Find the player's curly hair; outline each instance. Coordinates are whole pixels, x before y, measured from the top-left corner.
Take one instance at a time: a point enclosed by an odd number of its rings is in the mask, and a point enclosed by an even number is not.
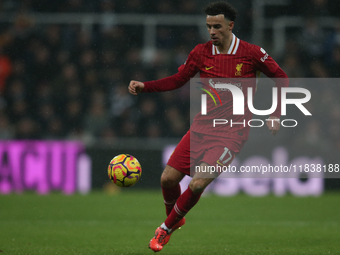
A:
[[[204,12],[208,15],[215,16],[221,14],[222,14],[226,17],[225,18],[230,20],[231,21],[235,21],[237,14],[237,10],[227,2],[223,1],[218,1],[220,2],[215,2],[211,3],[205,7]]]

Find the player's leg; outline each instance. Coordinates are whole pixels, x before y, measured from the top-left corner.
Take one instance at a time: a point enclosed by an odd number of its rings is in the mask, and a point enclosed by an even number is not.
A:
[[[166,165],[161,177],[161,184],[164,201],[164,202],[166,209],[166,215],[168,216],[170,213],[179,196],[181,195],[181,191],[179,183],[183,178],[185,174],[168,165]]]
[[[167,165],[164,170],[161,177],[161,183],[165,206],[166,206],[166,212],[167,216],[170,214],[177,200],[181,195],[181,191],[179,183],[183,178],[186,174],[190,174],[190,133],[188,132],[182,139],[174,151],[169,160]],[[161,227],[158,227],[155,232],[155,236],[150,240],[149,244],[149,248],[156,252],[162,250],[163,246],[170,240],[171,232],[166,230]],[[186,222],[184,218],[179,222],[178,220],[177,225],[172,226],[176,229],[181,226]]]
[[[202,171],[197,171],[194,175],[187,189],[177,200],[175,204],[173,209],[167,218],[162,226],[165,229],[169,231],[180,221],[199,200],[204,190],[214,179],[218,177],[220,173],[216,172],[211,173]],[[199,162],[200,169],[208,168],[206,167],[210,166],[214,166],[218,165],[227,166],[232,162],[236,155],[234,151],[229,150],[226,146],[215,146],[205,151],[203,158]]]
[[[161,183],[165,207],[168,216],[173,209],[174,205],[181,194],[181,191],[179,183],[183,178],[185,174],[168,165],[167,165],[164,170],[161,177]],[[168,243],[171,235],[170,230],[168,231],[161,227],[158,227],[155,232],[155,236],[150,240],[149,244],[149,248],[156,252],[162,250],[163,246]],[[174,230],[185,224],[185,220],[184,218],[177,222],[177,225],[173,226]]]
[[[207,178],[206,174],[200,173],[196,173],[190,183],[186,191],[184,191],[182,195],[178,198],[175,204],[173,209],[167,218],[164,223],[163,228],[171,230],[188,212],[192,208],[194,207],[199,200],[204,190],[215,178]],[[209,166],[207,163],[203,162],[199,165],[202,167]]]
[[[203,172],[196,172],[186,191],[181,195],[178,198],[173,208],[164,223],[159,227],[157,229],[155,233],[155,237],[150,240],[149,247],[154,251],[160,251],[169,240],[171,235],[178,225],[185,220],[184,217],[189,210],[198,202],[204,190],[219,174],[215,172],[213,176],[208,173]],[[200,160],[199,166],[203,168],[216,165],[228,166],[233,160],[236,155],[234,151],[228,149],[228,147],[219,145],[217,146],[211,146],[209,150],[205,151],[203,156]],[[177,147],[171,158],[178,158],[173,156],[177,150]],[[193,158],[199,159],[196,154]],[[170,165],[175,163],[170,161],[169,159]],[[205,144],[204,143],[204,147],[210,147]],[[190,174],[190,168],[189,173],[185,172],[185,173]],[[197,146],[193,146],[194,149]]]
[[[166,220],[161,226],[157,228],[155,232],[155,236],[149,241],[149,246],[153,251],[157,252],[161,250],[165,244],[167,244],[170,238],[173,231],[177,229],[185,223],[185,215],[198,201],[205,188],[213,181],[213,178],[201,178],[195,175],[191,181],[186,191],[182,195],[178,196],[177,200]],[[170,175],[170,182],[165,182],[170,186],[174,185],[174,176],[178,176],[179,182],[184,176],[184,175],[180,179],[181,174]],[[174,172],[173,170],[178,171],[171,167],[166,170],[170,173]],[[162,174],[162,181],[165,181],[167,174],[165,170],[164,178]],[[208,165],[205,163],[201,163],[202,166]],[[166,201],[165,203],[166,207],[167,205]],[[163,190],[164,193],[164,187]]]
[[[187,173],[188,176],[190,173],[190,130],[183,137],[180,142],[176,147],[174,151],[170,157],[168,162],[162,174],[161,179],[161,183],[164,201],[166,208],[166,215],[169,215],[177,199],[181,195],[181,191],[179,183]]]

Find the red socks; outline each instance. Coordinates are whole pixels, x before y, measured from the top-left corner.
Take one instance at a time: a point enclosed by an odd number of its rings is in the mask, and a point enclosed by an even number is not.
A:
[[[188,211],[198,202],[202,193],[193,193],[191,189],[188,187],[186,191],[181,195],[178,197],[177,201],[173,207],[173,209],[169,215],[168,216],[165,222],[166,227],[170,229],[185,216]],[[164,190],[163,193],[164,195]],[[167,209],[168,211],[168,206]]]
[[[178,198],[181,194],[181,189],[179,183],[178,185],[173,187],[169,188],[162,187],[163,196],[164,198],[164,202],[166,209],[166,215],[168,216],[171,212],[171,211],[175,204]]]

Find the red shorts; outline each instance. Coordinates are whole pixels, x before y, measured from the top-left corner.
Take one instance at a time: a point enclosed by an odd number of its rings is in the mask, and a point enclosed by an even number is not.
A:
[[[245,142],[242,140],[238,140],[230,138],[223,138],[215,136],[200,134],[189,130],[184,136],[173,152],[167,164],[172,167],[181,172],[187,175],[190,175],[190,170],[204,162],[211,166],[213,166],[217,164],[225,166],[229,165],[242,148]]]

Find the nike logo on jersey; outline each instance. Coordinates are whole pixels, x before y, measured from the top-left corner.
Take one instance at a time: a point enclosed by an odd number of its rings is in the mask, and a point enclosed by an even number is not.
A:
[[[215,67],[213,66],[211,67],[205,67],[205,70],[209,70]]]

